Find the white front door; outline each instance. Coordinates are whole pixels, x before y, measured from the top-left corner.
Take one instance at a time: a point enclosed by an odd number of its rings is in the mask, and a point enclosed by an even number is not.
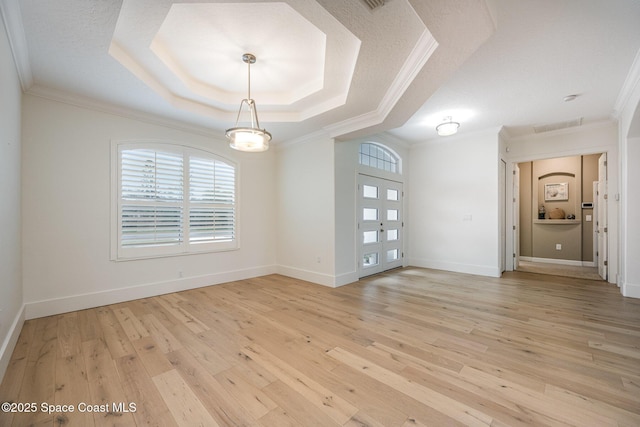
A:
[[[358,260],[359,278],[402,266],[403,212],[402,207],[403,199],[402,183],[360,174],[358,178],[358,210],[357,225]]]

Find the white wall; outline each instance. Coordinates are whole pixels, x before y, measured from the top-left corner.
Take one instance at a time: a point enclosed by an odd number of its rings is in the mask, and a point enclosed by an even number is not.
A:
[[[335,286],[335,252],[334,229],[335,225],[334,210],[335,203],[334,176],[334,140],[328,137],[318,137],[308,141],[277,148],[277,181],[278,195],[277,226],[277,257],[279,273],[289,276],[329,286]]]
[[[25,96],[23,102],[23,279],[27,318],[36,317],[168,292],[267,274],[275,271],[275,168],[274,151],[258,154],[239,153],[230,149],[223,140],[130,119],[31,96]],[[240,249],[235,251],[119,262],[110,261],[110,212],[111,140],[129,140],[138,138],[177,142],[211,150],[239,163],[239,227]]]
[[[618,223],[619,203],[617,199],[619,194],[618,147],[618,132],[616,123],[612,121],[607,121],[583,126],[525,136],[508,140],[507,144],[509,151],[507,157],[510,163],[511,171],[514,163],[550,158],[601,153],[606,152],[608,156],[608,209],[609,263],[609,282],[617,283],[619,270],[618,265],[618,244],[619,228]],[[513,185],[511,180],[507,186]]]
[[[498,184],[499,162],[498,131],[492,130],[468,135],[441,138],[413,146],[410,151],[409,181],[411,186],[408,195],[409,219],[408,232],[410,236],[409,251],[409,265],[497,277],[501,275],[499,258],[498,205],[499,201]]]
[[[0,379],[2,378],[7,367],[21,329],[24,318],[23,307],[21,263],[21,184],[20,180],[21,170],[21,87],[2,18],[0,21]]]

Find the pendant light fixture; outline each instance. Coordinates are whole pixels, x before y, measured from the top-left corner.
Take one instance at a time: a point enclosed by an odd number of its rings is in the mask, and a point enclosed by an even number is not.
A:
[[[444,122],[436,126],[436,130],[439,136],[449,136],[457,133],[460,123],[451,121],[453,117],[449,116],[444,119]]]
[[[268,150],[270,141],[272,137],[271,134],[264,129],[260,129],[255,102],[251,97],[251,81],[250,70],[251,64],[256,63],[256,58],[253,54],[245,53],[242,57],[243,62],[248,63],[248,94],[247,98],[242,100],[240,106],[237,117],[235,127],[226,130],[226,137],[230,140],[229,144],[231,148],[241,151],[252,152],[259,152]],[[239,126],[240,118],[245,104],[250,117],[250,127],[245,127]]]

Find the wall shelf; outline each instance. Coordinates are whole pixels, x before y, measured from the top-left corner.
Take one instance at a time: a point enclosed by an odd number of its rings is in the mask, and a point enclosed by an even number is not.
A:
[[[536,219],[537,220],[533,220],[534,224],[560,225],[570,225],[581,224],[582,221],[578,219],[573,220],[563,219],[546,219],[542,220]]]

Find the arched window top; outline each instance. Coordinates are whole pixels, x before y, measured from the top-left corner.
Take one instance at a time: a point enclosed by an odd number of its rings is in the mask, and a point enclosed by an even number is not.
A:
[[[359,162],[360,164],[393,173],[400,173],[400,160],[399,156],[385,146],[376,143],[366,142],[360,144],[359,157]]]

